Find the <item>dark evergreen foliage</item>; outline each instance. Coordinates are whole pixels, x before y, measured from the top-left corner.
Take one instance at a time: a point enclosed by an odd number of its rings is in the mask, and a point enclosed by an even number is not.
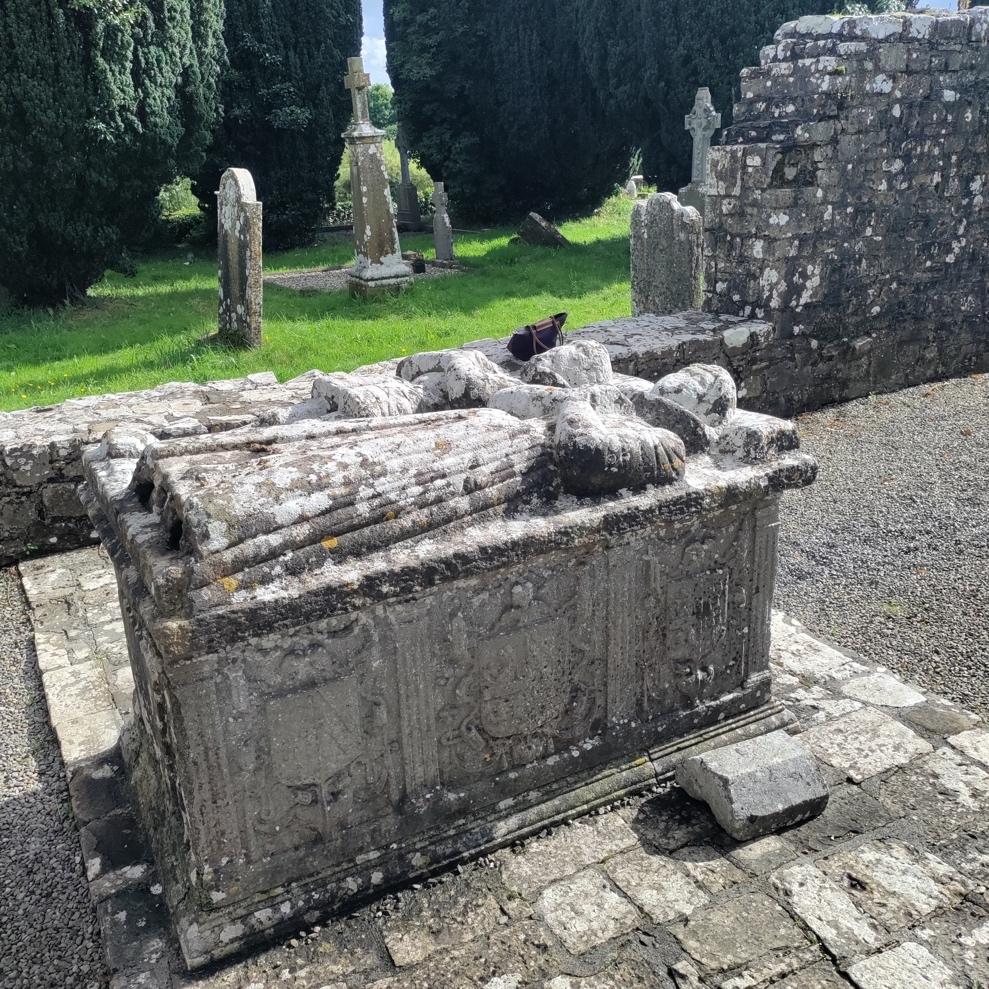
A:
[[[222,82],[223,115],[207,160],[193,188],[215,227],[215,194],[221,173],[229,166],[245,167],[253,174],[259,199],[264,202],[264,236],[266,247],[290,247],[308,242],[334,202],[334,184],[343,152],[342,134],[350,120],[351,97],[344,87],[347,58],[360,53],[362,22],[360,0],[226,0],[227,17],[224,35],[230,60]]]
[[[0,232],[0,284],[17,303],[56,303],[81,297],[109,266],[126,266],[126,245],[138,242],[154,219],[159,189],[177,175],[199,166],[213,124],[222,51],[222,0],[4,0],[0,5]]]
[[[459,215],[486,218],[521,215],[533,209],[550,213],[578,210],[598,203],[622,175],[627,164],[627,139],[610,122],[580,58],[575,58],[576,4],[547,0],[385,0],[389,73],[393,81],[399,119],[406,124],[411,147],[434,179],[446,181]]]
[[[758,63],[760,49],[771,42],[775,30],[784,22],[806,14],[830,13],[836,6],[833,0],[668,0],[577,0],[580,10],[580,51],[591,75],[603,95],[612,120],[627,129],[629,140],[642,149],[645,174],[661,188],[675,190],[689,181],[691,138],[684,128],[684,116],[690,112],[698,87],[707,86],[726,127],[730,122],[741,69]]]
[[[385,0],[389,68],[400,118],[406,122],[411,146],[434,177],[446,181],[461,213],[508,217],[531,209],[570,210],[596,203],[625,177],[631,151],[641,147],[647,176],[664,188],[675,189],[689,181],[691,141],[683,126],[698,87],[708,86],[727,126],[742,67],[758,63],[759,48],[769,43],[779,24],[804,14],[832,12],[835,0],[514,0]],[[873,9],[890,0],[870,0]]]

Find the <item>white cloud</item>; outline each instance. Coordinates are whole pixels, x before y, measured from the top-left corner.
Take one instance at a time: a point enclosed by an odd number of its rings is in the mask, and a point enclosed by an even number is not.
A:
[[[386,45],[384,37],[374,37],[365,34],[362,40],[362,56],[364,60],[365,71],[370,75],[373,83],[385,83],[390,85],[390,80],[387,73],[386,60]]]

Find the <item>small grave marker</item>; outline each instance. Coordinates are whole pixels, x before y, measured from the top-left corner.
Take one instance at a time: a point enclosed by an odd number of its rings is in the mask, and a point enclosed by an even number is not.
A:
[[[250,172],[241,168],[229,168],[222,175],[218,193],[218,266],[219,288],[218,336],[222,343],[242,347],[257,347],[261,345],[262,331],[262,203],[257,201],[254,182]]]

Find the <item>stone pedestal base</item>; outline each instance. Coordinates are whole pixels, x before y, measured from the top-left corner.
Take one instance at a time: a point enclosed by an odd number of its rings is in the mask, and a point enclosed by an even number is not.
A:
[[[383,295],[392,295],[399,294],[412,286],[414,282],[410,269],[409,275],[377,279],[365,279],[355,275],[348,276],[348,287],[352,298],[371,298]]]

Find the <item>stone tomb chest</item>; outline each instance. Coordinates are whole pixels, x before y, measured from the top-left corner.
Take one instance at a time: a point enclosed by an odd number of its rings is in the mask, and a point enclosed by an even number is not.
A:
[[[117,569],[136,685],[135,722],[126,752],[140,812],[152,842],[186,962],[193,968],[333,909],[516,839],[658,781],[685,751],[777,728],[787,720],[770,696],[768,651],[779,494],[814,478],[814,461],[783,445],[754,464],[716,451],[687,455],[679,438],[633,417],[608,416],[576,398],[558,417],[522,419],[489,407],[363,419],[328,418],[149,444],[111,437],[88,465],[88,504]],[[646,466],[655,483],[589,496],[579,471],[596,469],[582,439],[608,433],[607,471]]]

